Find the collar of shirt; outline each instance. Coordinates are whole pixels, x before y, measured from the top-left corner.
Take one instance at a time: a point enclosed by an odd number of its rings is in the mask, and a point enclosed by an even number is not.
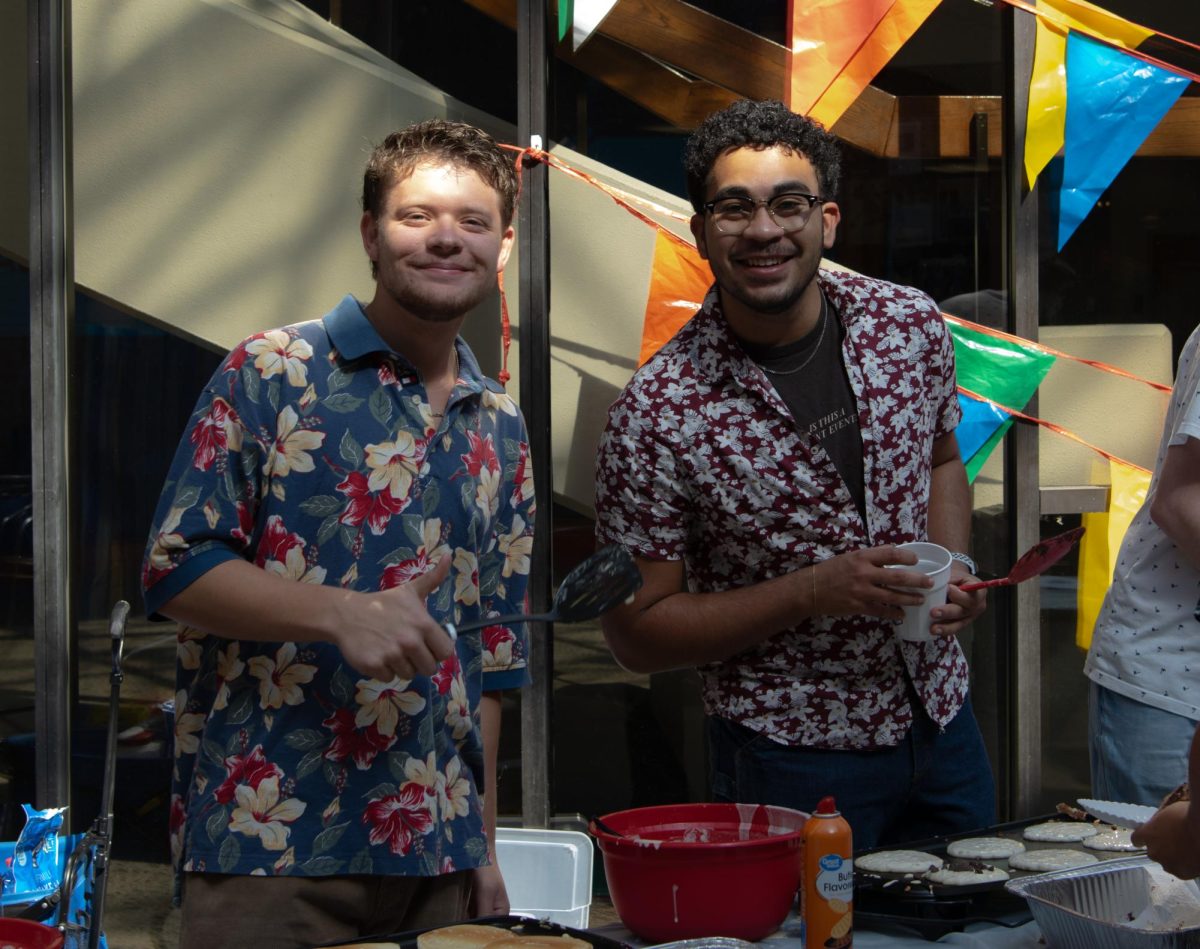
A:
[[[344,360],[353,361],[375,354],[386,354],[411,370],[411,364],[403,355],[392,350],[375,329],[366,315],[363,305],[351,294],[347,294],[330,313],[323,318],[323,324],[335,348]],[[485,388],[495,392],[504,392],[503,386],[484,376],[469,346],[456,344],[459,361],[459,377],[471,391],[478,392]],[[401,385],[407,385],[416,381],[415,375],[411,378],[400,378]]]

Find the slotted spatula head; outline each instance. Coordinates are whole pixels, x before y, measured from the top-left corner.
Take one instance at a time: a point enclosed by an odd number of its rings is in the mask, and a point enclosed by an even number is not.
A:
[[[642,585],[642,577],[633,557],[622,545],[610,545],[602,548],[572,569],[561,583],[554,600],[554,611],[560,621],[575,622],[595,618],[632,596]]]

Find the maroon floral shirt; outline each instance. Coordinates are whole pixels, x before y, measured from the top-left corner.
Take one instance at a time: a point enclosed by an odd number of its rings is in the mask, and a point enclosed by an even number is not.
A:
[[[865,526],[841,477],[820,444],[803,434],[771,384],[735,341],[712,290],[697,315],[638,371],[611,409],[597,459],[597,533],[601,542],[618,542],[645,559],[684,561],[689,591],[715,592],[754,584],[859,548],[926,538],[933,442],[954,430],[959,420],[952,343],[935,304],[919,291],[854,274],[820,271],[818,280],[846,328],[843,355],[858,408],[863,447],[867,521]],[[728,659],[699,668],[706,712],[734,720],[783,744],[834,749],[860,749],[896,745],[912,722],[905,668],[930,718],[943,726],[957,714],[967,694],[969,670],[955,638],[917,644],[898,641],[888,620],[857,616],[807,619]]]

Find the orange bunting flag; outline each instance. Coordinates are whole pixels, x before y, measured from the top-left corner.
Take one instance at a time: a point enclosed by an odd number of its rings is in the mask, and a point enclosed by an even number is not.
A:
[[[832,126],[853,103],[876,75],[910,38],[939,4],[941,0],[817,0],[813,2],[789,1],[789,70],[788,105],[793,111],[808,115],[828,127]]]
[[[708,266],[693,246],[660,229],[656,239],[650,286],[645,313],[638,365],[642,365],[684,325],[699,308],[712,282],[712,275]]]

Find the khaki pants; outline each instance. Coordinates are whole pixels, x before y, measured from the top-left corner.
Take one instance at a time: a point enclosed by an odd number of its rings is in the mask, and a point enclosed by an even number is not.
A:
[[[307,877],[269,877],[199,873],[184,873],[180,949],[304,949],[364,937],[431,928],[467,919],[470,875],[465,871],[433,877],[363,876]]]

